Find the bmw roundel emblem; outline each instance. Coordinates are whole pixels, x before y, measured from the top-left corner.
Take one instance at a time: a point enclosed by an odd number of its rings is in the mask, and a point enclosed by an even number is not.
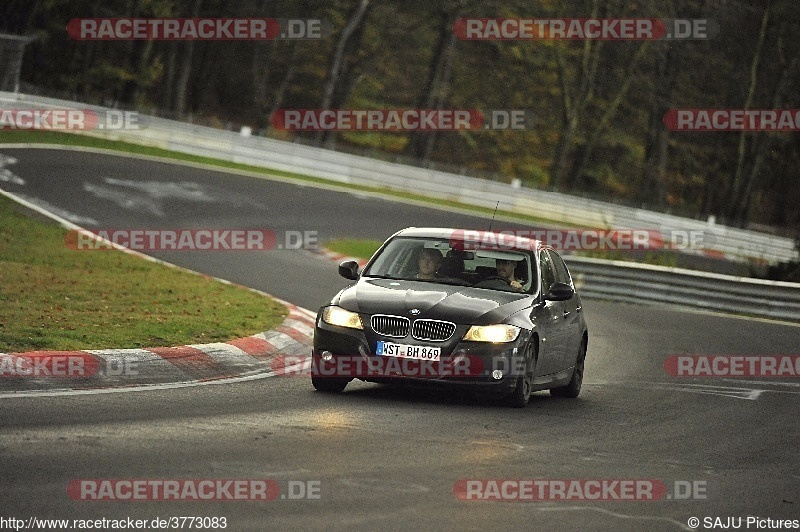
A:
[[[415,316],[420,314],[421,311],[420,310],[416,308],[412,308],[409,312],[410,314]]]

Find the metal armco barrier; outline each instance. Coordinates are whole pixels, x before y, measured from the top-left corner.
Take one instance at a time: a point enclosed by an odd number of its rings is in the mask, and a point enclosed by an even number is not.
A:
[[[399,164],[292,143],[154,117],[140,115],[141,129],[95,129],[85,133],[93,136],[136,143],[196,155],[327,179],[342,183],[369,186],[457,201],[471,205],[494,208],[499,200],[501,209],[548,219],[558,223],[605,229],[644,229],[671,235],[693,232],[702,234],[702,249],[695,252],[741,261],[753,261],[773,263],[798,260],[798,251],[792,239],[712,223],[553,192],[514,186],[510,184]],[[54,108],[89,109],[101,113],[114,110],[75,102],[0,91],[0,105],[4,108]]]
[[[89,133],[95,136],[141,144],[191,154],[323,178],[343,183],[382,187],[493,208],[499,200],[503,209],[552,219],[558,222],[599,228],[659,230],[663,235],[673,231],[703,231],[707,250],[738,260],[760,260],[772,262],[797,260],[798,253],[791,239],[738,229],[546,191],[513,187],[507,184],[408,166],[260,137],[248,137],[232,132],[152,117],[142,117],[146,127],[136,130],[95,130]],[[800,283],[766,281],[672,268],[566,255],[565,259],[582,294],[586,296],[639,303],[659,303],[800,322]],[[62,100],[0,92],[0,107],[4,109],[56,108],[90,109],[100,113],[109,109]]]
[[[658,266],[573,256],[566,255],[565,260],[581,295],[627,302],[668,304],[701,309],[800,322],[800,283],[795,283],[761,280]]]

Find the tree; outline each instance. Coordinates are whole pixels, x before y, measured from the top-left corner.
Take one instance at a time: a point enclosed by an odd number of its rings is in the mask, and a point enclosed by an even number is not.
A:
[[[341,32],[330,64],[327,82],[324,87],[320,106],[321,110],[339,106],[345,100],[349,85],[347,75],[351,66],[346,59],[346,54],[350,48],[356,46],[363,32],[366,18],[371,5],[370,0],[359,0],[348,18],[348,22]],[[316,139],[317,144],[321,144],[324,140],[332,139],[333,134],[329,135],[321,132]]]

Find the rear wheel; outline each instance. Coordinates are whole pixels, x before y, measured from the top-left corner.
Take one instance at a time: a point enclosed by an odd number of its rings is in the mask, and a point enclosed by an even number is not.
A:
[[[550,394],[556,397],[573,398],[578,398],[581,389],[584,372],[585,359],[586,355],[586,343],[582,342],[576,362],[571,380],[566,386],[554,388],[550,389]]]

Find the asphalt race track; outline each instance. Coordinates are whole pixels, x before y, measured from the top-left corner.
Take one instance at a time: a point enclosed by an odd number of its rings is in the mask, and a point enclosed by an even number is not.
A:
[[[307,529],[321,530],[496,529],[553,530],[683,530],[690,517],[724,519],[752,516],[775,519],[800,519],[800,463],[798,459],[800,379],[788,377],[751,379],[675,378],[666,373],[663,362],[671,355],[798,355],[800,328],[783,324],[586,299],[590,338],[584,388],[578,400],[555,399],[546,393],[535,393],[527,409],[517,410],[443,393],[352,382],[340,397],[315,392],[306,378],[277,377],[241,383],[125,393],[3,399],[0,409],[1,516],[73,519],[166,519],[179,516],[225,517],[228,530]],[[409,225],[487,228],[485,219],[353,193],[125,157],[59,150],[0,147],[0,153],[18,159],[10,168],[24,183],[0,182],[0,186],[69,217],[88,228],[264,228],[276,233],[313,231],[321,242],[343,235],[381,239]],[[315,309],[346,284],[332,263],[307,250],[157,252],[159,258],[268,292],[303,307]],[[66,488],[79,479],[272,479],[280,490],[272,501],[75,501]],[[667,489],[657,500],[615,500],[613,489],[597,500],[496,501],[466,500],[460,487],[479,479],[561,481],[651,480]]]

